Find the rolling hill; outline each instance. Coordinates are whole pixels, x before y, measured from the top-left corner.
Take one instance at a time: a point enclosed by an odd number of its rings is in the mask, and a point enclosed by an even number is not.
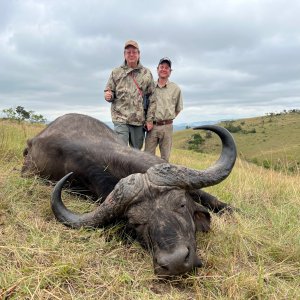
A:
[[[300,166],[300,112],[288,112],[290,113],[271,114],[266,116],[228,121],[224,121],[217,124],[231,130],[237,145],[239,157],[248,161],[267,168],[272,168],[276,170],[284,170],[290,172],[299,172]],[[216,153],[220,151],[220,144],[218,138],[214,135],[211,136],[201,131],[195,131],[190,129],[174,132],[173,147],[181,149],[193,149],[197,151],[206,153],[211,152]],[[204,140],[201,145],[195,141],[195,134],[200,134]]]

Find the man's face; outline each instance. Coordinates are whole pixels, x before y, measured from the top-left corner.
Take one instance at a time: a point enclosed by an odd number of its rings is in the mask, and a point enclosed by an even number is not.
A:
[[[140,54],[138,49],[132,46],[128,46],[124,51],[124,57],[127,63],[127,65],[132,66],[138,65],[137,64],[140,57]]]
[[[171,73],[171,69],[169,65],[167,64],[169,63],[164,63],[160,64],[157,68],[157,70],[159,78],[166,79],[168,79]]]

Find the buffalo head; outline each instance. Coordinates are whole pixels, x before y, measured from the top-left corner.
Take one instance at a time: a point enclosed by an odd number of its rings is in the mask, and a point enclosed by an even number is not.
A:
[[[204,206],[194,201],[191,194],[199,189],[219,183],[227,177],[232,170],[236,157],[236,148],[233,139],[228,131],[218,126],[202,126],[203,129],[209,129],[217,133],[221,137],[223,148],[219,160],[212,166],[205,170],[195,170],[166,163],[156,165],[150,168],[144,173],[135,173],[120,180],[113,190],[99,206],[94,211],[83,214],[76,214],[67,209],[61,199],[61,191],[64,184],[72,173],[65,176],[55,186],[51,200],[52,209],[56,218],[66,225],[74,228],[85,227],[96,227],[103,226],[121,218],[127,220],[128,225],[135,230],[139,239],[152,252],[155,274],[162,276],[176,275],[184,273],[201,266],[201,262],[196,253],[196,231],[208,231],[210,227],[210,214]]]

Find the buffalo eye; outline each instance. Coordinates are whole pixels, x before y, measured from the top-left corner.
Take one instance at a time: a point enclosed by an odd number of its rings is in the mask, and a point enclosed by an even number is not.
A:
[[[184,213],[186,210],[186,202],[185,201],[180,203],[179,204],[177,207],[176,211],[179,213]]]

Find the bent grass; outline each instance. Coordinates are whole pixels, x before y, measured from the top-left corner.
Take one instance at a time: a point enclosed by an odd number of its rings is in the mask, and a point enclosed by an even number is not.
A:
[[[151,256],[135,242],[120,238],[118,232],[122,231],[122,225],[104,229],[90,229],[72,230],[55,221],[50,208],[49,202],[52,186],[38,178],[21,178],[22,152],[26,139],[40,131],[42,127],[29,127],[16,124],[0,125],[0,299],[283,299],[300,299],[300,214],[299,210],[300,198],[300,179],[298,175],[292,176],[264,169],[248,163],[238,160],[232,173],[222,184],[205,189],[239,210],[232,215],[212,216],[212,230],[207,234],[197,234],[198,252],[204,262],[204,266],[196,273],[166,281],[158,280],[153,273]],[[171,158],[173,163],[199,169],[209,166],[217,157],[178,149],[174,149]],[[88,211],[96,205],[65,192],[63,196],[67,205],[77,211]]]

